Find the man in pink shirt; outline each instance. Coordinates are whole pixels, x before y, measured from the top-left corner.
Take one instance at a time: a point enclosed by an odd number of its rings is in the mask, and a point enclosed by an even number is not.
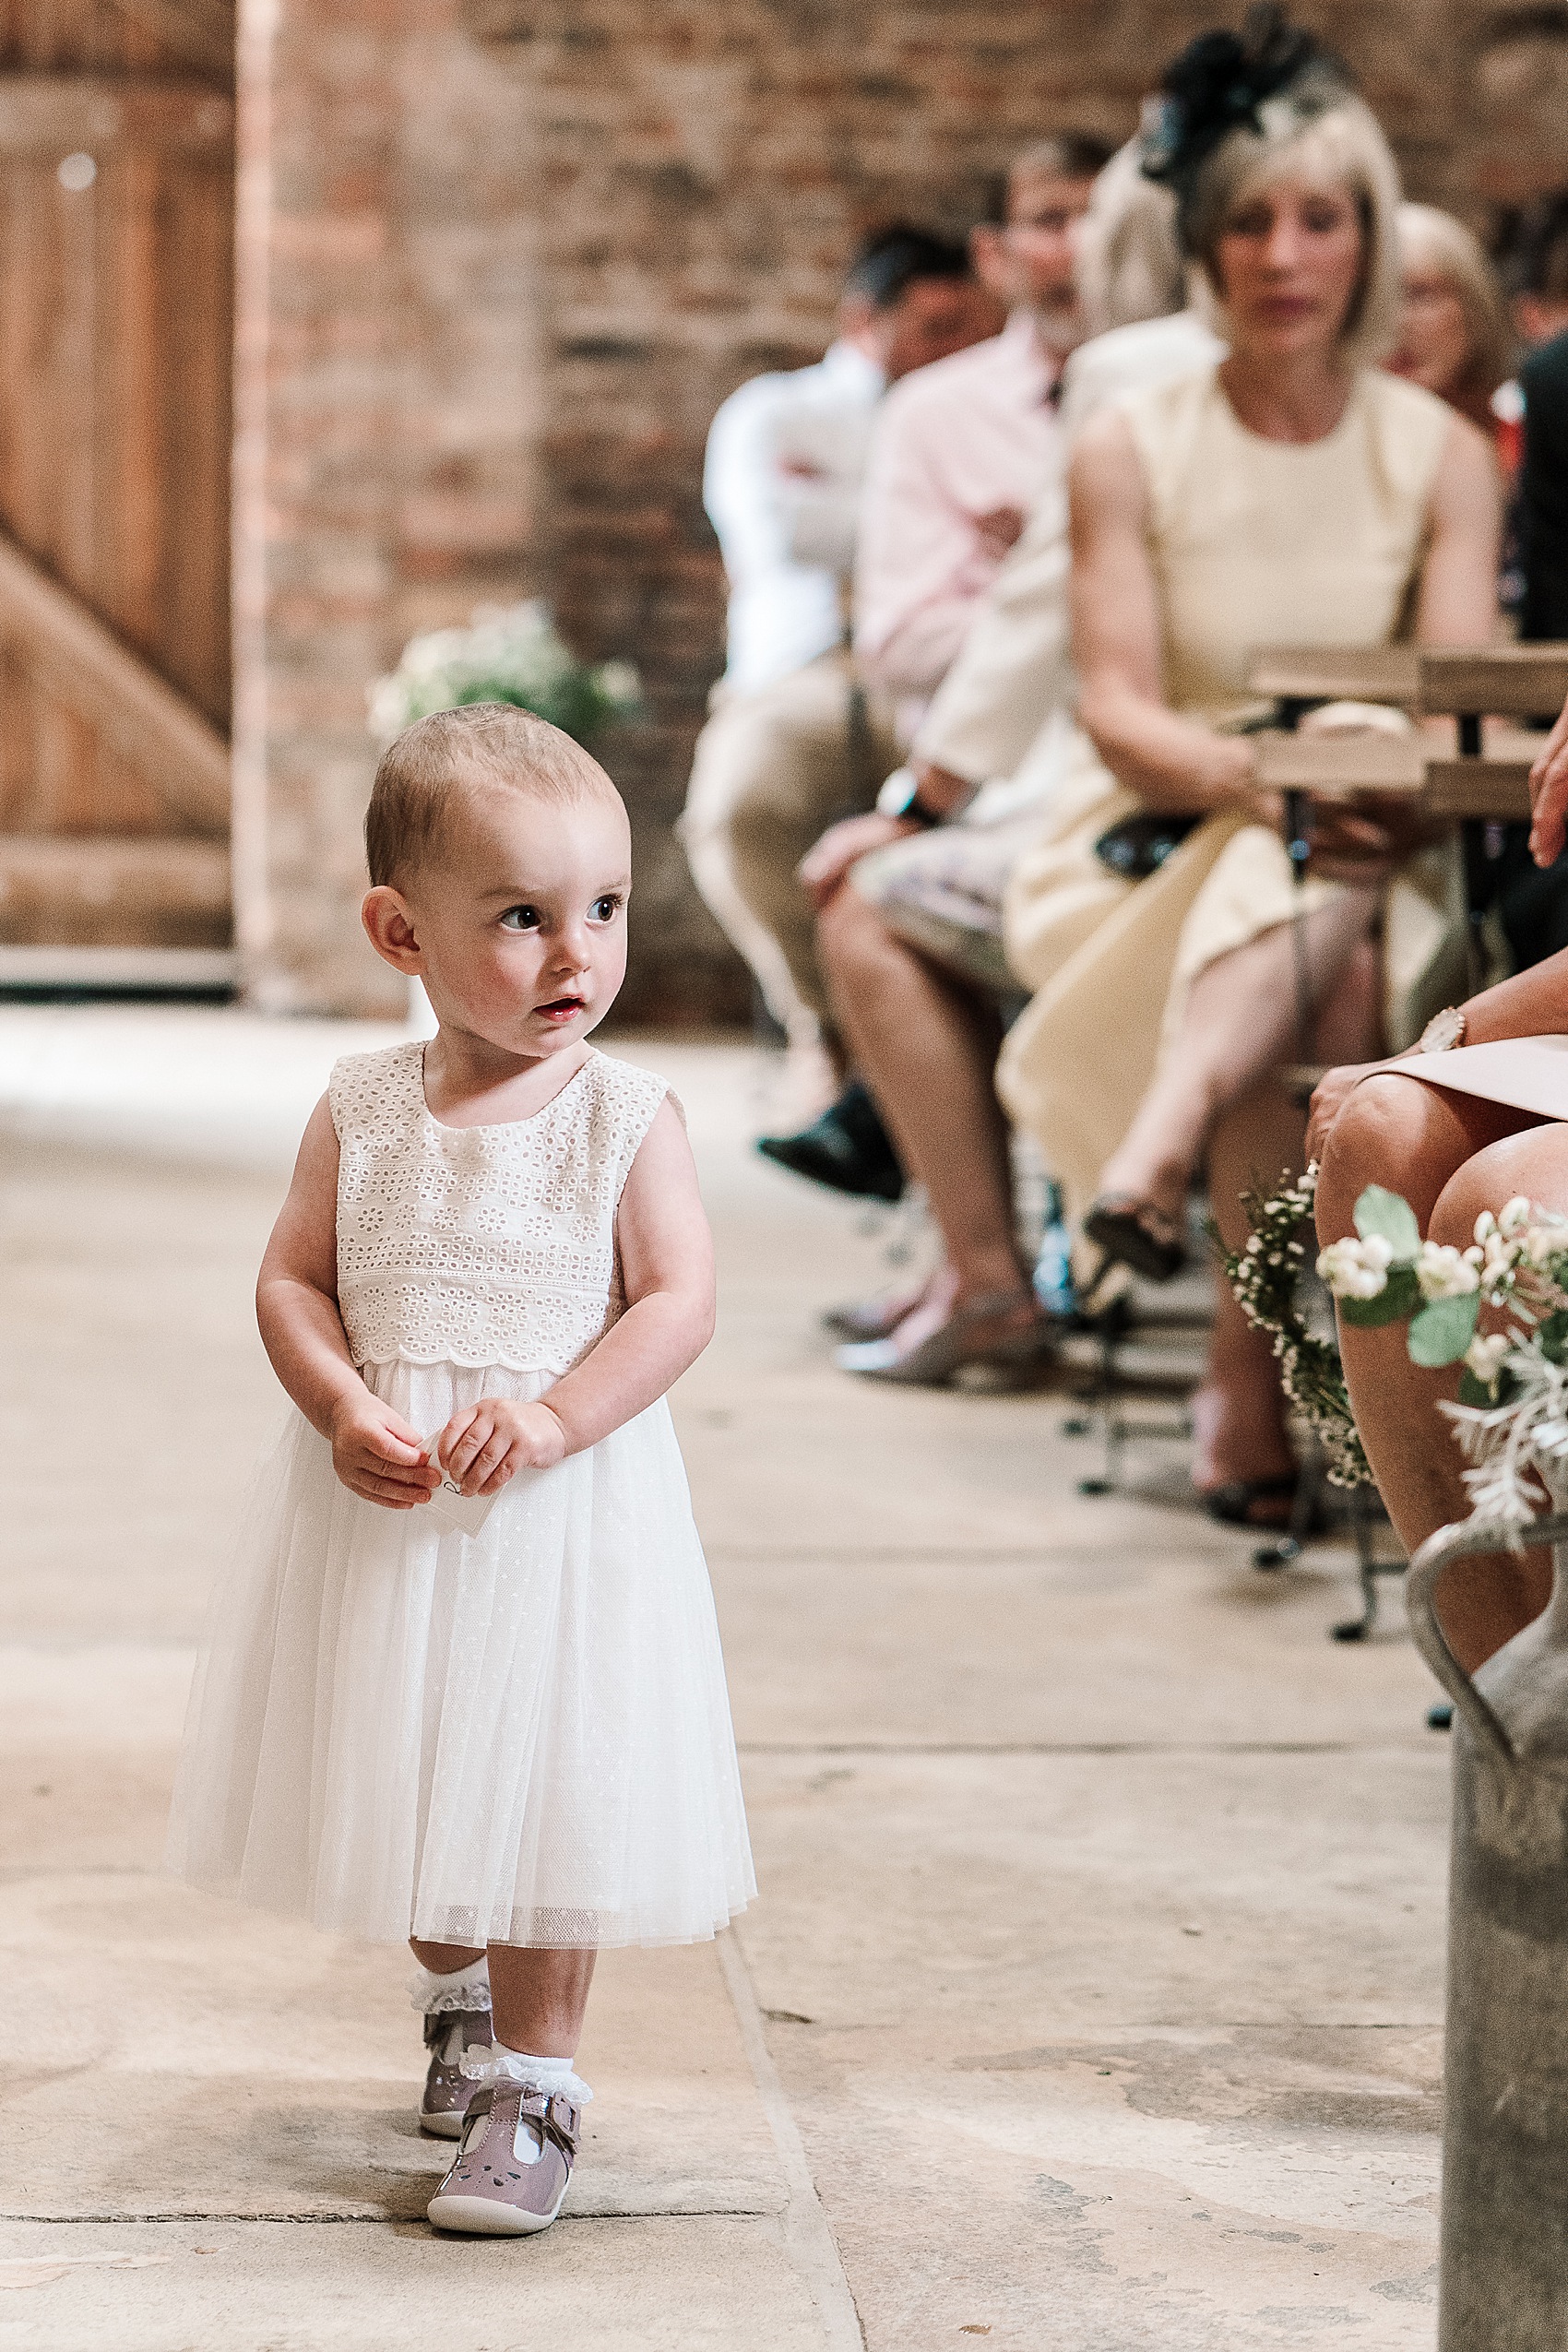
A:
[[[1061,471],[1062,455],[1053,405],[1061,368],[1086,331],[1074,269],[1075,231],[1088,207],[1091,184],[1110,154],[1103,141],[1067,133],[1028,148],[1012,166],[997,220],[975,231],[971,247],[977,273],[1009,306],[1004,333],[922,369],[887,394],[877,418],[861,507],[854,582],[854,652],[863,680],[893,699],[900,735],[908,742],[1030,509]]]

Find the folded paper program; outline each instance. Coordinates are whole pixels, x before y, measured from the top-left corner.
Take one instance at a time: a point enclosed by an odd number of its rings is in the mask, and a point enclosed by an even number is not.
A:
[[[1372,1066],[1550,1119],[1568,1121],[1568,1036],[1550,1035],[1457,1047],[1447,1051],[1391,1059]]]

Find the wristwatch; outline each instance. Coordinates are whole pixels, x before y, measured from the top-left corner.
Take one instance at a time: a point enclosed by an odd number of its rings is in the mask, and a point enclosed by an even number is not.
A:
[[[1425,1027],[1414,1050],[1416,1053],[1425,1055],[1447,1051],[1464,1045],[1467,1030],[1467,1016],[1462,1009],[1450,1006],[1433,1015]]]
[[[919,798],[919,779],[914,770],[902,766],[887,777],[877,793],[875,806],[878,814],[897,818],[907,818],[930,828],[946,822],[945,814],[929,809]]]

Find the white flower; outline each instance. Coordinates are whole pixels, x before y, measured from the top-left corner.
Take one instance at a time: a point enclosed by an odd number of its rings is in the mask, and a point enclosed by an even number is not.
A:
[[[1483,1278],[1489,1286],[1512,1274],[1518,1262],[1520,1252],[1520,1244],[1503,1239],[1500,1232],[1493,1231],[1484,1243]]]
[[[1515,1196],[1504,1206],[1498,1220],[1500,1229],[1504,1236],[1512,1238],[1520,1233],[1530,1222],[1533,1215],[1532,1203],[1525,1196]]]
[[[1497,1221],[1491,1210],[1484,1209],[1478,1215],[1474,1229],[1474,1239],[1477,1243],[1486,1243],[1497,1230]]]
[[[1559,1220],[1543,1224],[1533,1225],[1523,1234],[1521,1245],[1525,1260],[1535,1268],[1545,1269],[1553,1258],[1568,1253],[1568,1232]]]
[[[1336,1297],[1367,1301],[1381,1294],[1386,1286],[1386,1274],[1394,1253],[1390,1242],[1377,1234],[1362,1241],[1349,1236],[1327,1246],[1317,1258],[1317,1273]]]
[[[1474,1337],[1467,1350],[1463,1360],[1476,1379],[1490,1389],[1494,1384],[1512,1345],[1511,1336],[1505,1331]]]
[[[1465,1296],[1479,1289],[1479,1272],[1455,1247],[1423,1241],[1415,1263],[1416,1277],[1423,1298],[1430,1301]]]

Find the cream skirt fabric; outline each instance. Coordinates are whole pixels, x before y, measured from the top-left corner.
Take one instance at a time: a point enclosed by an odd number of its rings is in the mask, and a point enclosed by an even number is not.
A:
[[[1011,966],[1037,994],[1006,1039],[998,1072],[998,1089],[1011,1114],[1033,1135],[1063,1190],[1069,1217],[1080,1218],[1095,1195],[1101,1168],[1120,1141],[1178,1029],[1192,980],[1221,956],[1337,895],[1337,885],[1310,879],[1298,890],[1278,836],[1235,814],[1216,815],[1196,828],[1154,875],[1135,885],[1111,874],[1093,853],[1099,837],[1141,806],[1108,775],[1086,740],[1050,829],[1013,873],[1004,908],[1004,940]],[[1385,1025],[1391,1048],[1412,1042],[1431,1012],[1466,992],[1464,910],[1457,852],[1446,848],[1420,853],[1390,884],[1384,910]]]
[[[370,1939],[564,1946],[651,1944],[708,1938],[754,1893],[714,1606],[667,1405],[661,1400],[593,1448],[546,1471],[519,1473],[473,1538],[439,1526],[427,1508],[395,1514],[352,1497],[335,1479],[327,1443],[295,1412],[262,1479],[238,1561],[220,1589],[188,1719],[171,1833],[171,1867],[261,1907]],[[365,1367],[370,1385],[423,1434],[436,1433],[457,1408],[487,1394],[535,1399],[552,1384],[548,1374],[396,1363]]]

